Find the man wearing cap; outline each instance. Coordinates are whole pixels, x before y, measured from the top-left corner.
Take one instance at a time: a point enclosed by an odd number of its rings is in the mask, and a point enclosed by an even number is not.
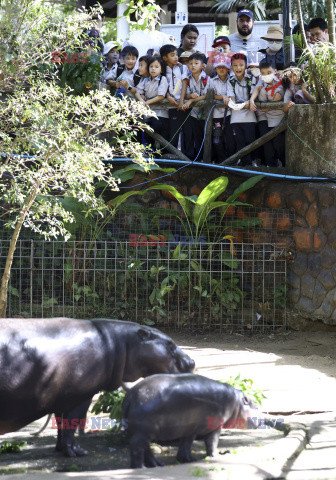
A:
[[[234,53],[243,53],[246,55],[251,52],[255,52],[259,51],[267,46],[265,41],[258,36],[253,33],[254,19],[253,12],[247,9],[243,9],[238,12],[237,17],[237,30],[239,31],[228,36],[231,44],[231,51]]]
[[[285,64],[285,60],[283,48],[283,32],[282,28],[278,25],[274,24],[275,25],[270,25],[265,36],[261,37],[263,39],[267,42],[267,47],[258,51],[265,55],[265,60],[272,65],[273,69],[280,71],[284,69]]]

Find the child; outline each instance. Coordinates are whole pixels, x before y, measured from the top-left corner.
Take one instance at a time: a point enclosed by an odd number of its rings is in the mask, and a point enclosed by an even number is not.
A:
[[[160,48],[160,54],[166,64],[166,75],[168,82],[168,87],[167,98],[170,104],[177,108],[169,108],[169,138],[172,145],[176,147],[178,146],[179,132],[182,126],[183,136],[181,146],[182,151],[189,159],[193,154],[193,140],[191,122],[188,118],[188,114],[184,111],[177,109],[181,96],[183,80],[188,79],[190,73],[187,66],[183,65],[178,65],[178,59],[177,48],[171,44],[166,44]]]
[[[214,67],[214,63],[218,63],[218,55],[223,55],[227,57],[231,56],[231,44],[229,38],[226,36],[220,36],[215,39],[213,45],[212,44],[213,51],[209,53],[209,56],[207,61],[207,65],[204,71],[213,78],[216,74]]]
[[[151,56],[147,55],[145,55],[139,58],[139,66],[137,71],[135,72],[134,77],[134,84],[135,86],[131,88],[130,92],[134,95],[135,95],[137,86],[142,79],[147,78],[149,77],[149,73],[148,69],[149,61],[151,60]]]
[[[187,89],[186,94],[187,102],[183,104],[184,96],[184,90],[182,91],[179,106],[183,110],[190,108],[192,104],[198,101],[206,99],[206,94],[209,87],[209,77],[205,74],[204,70],[206,63],[206,58],[203,54],[196,52],[189,57],[188,67],[192,75],[187,79],[183,80]],[[201,149],[203,143],[205,122],[203,119],[198,119],[201,110],[197,108],[193,108],[191,114],[192,131],[193,135],[194,151],[193,160],[202,158],[203,151]]]
[[[255,86],[257,85],[261,77],[259,66],[260,62],[265,58],[265,54],[258,52],[250,52],[248,55],[247,71],[252,77],[252,85]],[[268,125],[267,118],[265,112],[256,109],[255,113],[257,121],[256,126],[256,138],[259,138],[268,132]],[[255,152],[255,158],[252,162],[252,166],[258,166],[261,164],[265,164],[264,151],[264,147],[259,147]]]
[[[178,62],[182,65],[183,65],[187,66],[188,64],[189,58],[192,53],[192,52],[187,51],[189,52],[183,52],[179,55],[178,60]]]
[[[231,112],[226,108],[223,107],[219,108],[215,108],[213,115],[213,141],[215,157],[216,162],[219,163],[225,160],[226,156],[230,156],[233,152],[232,135],[230,124],[230,118]],[[219,60],[214,66],[216,72],[216,76],[210,79],[209,88],[214,88],[215,100],[220,102],[224,102],[227,106],[229,99],[227,95],[228,91],[228,76],[230,69],[230,65],[229,60],[222,55],[222,60]]]
[[[250,108],[253,112],[257,109],[254,102],[258,96],[260,102],[278,102],[283,100],[284,95],[284,91],[281,80],[276,75],[276,71],[268,60],[265,59],[261,61],[259,66],[261,74],[261,78],[258,83],[253,92],[250,101]],[[285,162],[285,139],[282,133],[267,143],[264,147],[266,165],[271,166],[282,166]],[[284,111],[277,109],[279,110],[268,110],[265,112],[268,124],[268,131],[269,131],[280,123],[284,116]]]
[[[161,57],[153,56],[148,63],[149,77],[142,79],[137,86],[135,97],[138,100],[151,107],[156,114],[158,118],[153,117],[149,117],[148,123],[156,133],[158,133],[168,140],[169,129],[168,110],[161,107],[154,105],[164,99],[168,90],[168,82],[165,73],[166,68],[165,63]]]
[[[106,79],[109,74],[114,67],[119,64],[119,51],[118,46],[115,42],[111,41],[107,42],[104,46],[104,50],[103,52],[106,63],[105,71],[102,76],[101,79],[102,82],[106,82]]]
[[[119,89],[121,94],[125,94],[129,96],[132,96],[131,90],[135,85],[134,77],[136,69],[136,65],[139,54],[137,48],[133,46],[125,46],[121,52],[120,57],[124,64],[119,66],[116,65],[106,77],[106,83],[112,87]],[[140,75],[139,78],[140,81]]]
[[[302,78],[302,70],[294,65],[292,65],[283,72],[283,79],[282,83],[285,89],[284,102],[287,104],[284,108],[284,112],[287,112],[295,103],[300,104],[307,104],[314,103],[314,97],[308,92],[305,84]]]
[[[230,84],[228,90],[228,95],[235,104],[244,104],[243,108],[236,107],[236,109],[232,109],[231,118],[231,124],[233,135],[235,142],[236,151],[238,151],[251,143],[255,140],[255,131],[256,117],[253,111],[250,111],[249,106],[249,102],[253,88],[252,77],[246,72],[247,64],[247,59],[245,55],[241,53],[236,53],[231,58],[231,66],[233,74],[230,78]],[[250,153],[237,162],[240,165],[244,166],[252,164],[252,157]]]

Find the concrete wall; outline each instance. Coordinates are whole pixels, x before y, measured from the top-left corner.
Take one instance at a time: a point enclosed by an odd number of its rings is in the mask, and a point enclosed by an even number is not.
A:
[[[286,147],[287,157],[286,162],[288,173],[309,176],[321,176],[336,177],[336,104],[317,104],[315,105],[303,105],[295,106],[289,110],[288,121],[289,128],[286,137]]]
[[[295,328],[300,328],[302,318],[336,325],[336,183],[317,183],[263,180],[250,191],[242,195],[241,199],[260,209],[258,215],[263,218],[262,231],[255,239],[249,237],[249,241],[271,241],[275,231],[277,238],[286,244],[288,255],[288,294],[289,324]],[[167,183],[174,185],[185,195],[199,194],[208,183],[219,175],[219,171],[202,168],[189,167],[168,178]],[[168,192],[153,192],[138,199],[145,206],[154,206],[180,209],[178,205]],[[233,191],[245,178],[229,174],[228,193]],[[277,218],[276,224],[269,224],[266,208],[278,209],[281,213]],[[132,180],[134,185],[142,181],[137,177]],[[234,241],[241,241],[238,235]]]

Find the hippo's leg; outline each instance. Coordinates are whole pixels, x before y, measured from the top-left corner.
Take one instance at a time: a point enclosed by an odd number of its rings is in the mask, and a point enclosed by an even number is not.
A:
[[[204,439],[206,450],[207,456],[212,457],[214,457],[217,453],[217,448],[220,435],[221,431],[221,429],[217,429],[208,434]]]
[[[196,460],[191,456],[191,446],[193,441],[195,437],[193,436],[191,437],[185,437],[181,438],[179,448],[177,453],[177,457],[178,462],[183,463],[188,463]]]
[[[76,428],[71,428],[73,419],[78,424],[82,419],[86,418],[86,414],[91,402],[91,399],[84,402],[68,412],[63,413],[63,428],[61,424],[58,427],[58,436],[56,446],[56,450],[63,452],[64,455],[69,457],[82,456],[87,455],[88,452],[75,443],[74,438]],[[55,412],[55,417],[62,417],[62,413]]]
[[[147,468],[151,468],[159,466],[164,466],[164,463],[156,459],[149,445],[145,448],[144,455],[144,463]]]
[[[143,434],[138,432],[133,435],[130,441],[129,447],[130,449],[131,468],[143,468],[145,465],[145,451],[150,448],[149,445],[149,441],[148,437]]]

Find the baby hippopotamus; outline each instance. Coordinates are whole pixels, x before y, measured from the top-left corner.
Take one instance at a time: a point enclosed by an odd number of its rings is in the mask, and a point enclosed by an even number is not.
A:
[[[131,435],[130,446],[131,468],[154,467],[164,465],[153,457],[150,447],[150,441],[165,441],[179,440],[177,460],[182,463],[194,461],[191,455],[191,444],[196,437],[204,440],[208,457],[215,455],[222,426],[229,428],[245,428],[248,419],[256,418],[259,413],[258,408],[254,402],[229,384],[223,383],[195,374],[157,374],[146,378],[127,392],[123,404],[123,418],[127,420],[129,434]]]

